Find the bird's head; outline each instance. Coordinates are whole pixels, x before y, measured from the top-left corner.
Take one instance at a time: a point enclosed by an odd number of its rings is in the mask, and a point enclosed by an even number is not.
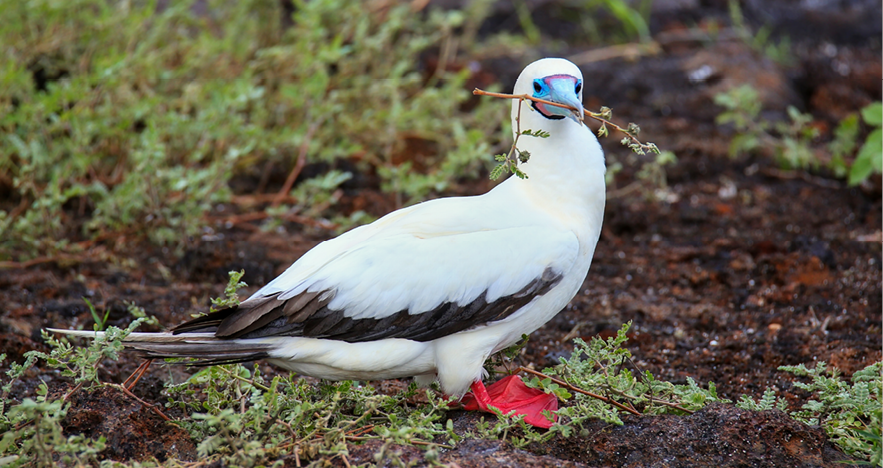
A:
[[[582,90],[582,74],[578,67],[566,59],[556,58],[545,58],[532,63],[523,70],[516,82],[514,94],[524,94],[549,101],[570,106],[577,110],[553,106],[537,102],[523,103],[521,113],[523,119],[527,112],[535,113],[542,118],[550,120],[561,120],[567,118],[581,124],[583,119]],[[517,110],[518,101],[513,101],[513,119]]]

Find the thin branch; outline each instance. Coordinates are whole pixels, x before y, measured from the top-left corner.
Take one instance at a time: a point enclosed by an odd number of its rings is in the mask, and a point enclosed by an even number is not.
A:
[[[359,428],[353,429],[347,432],[347,436],[351,436],[356,437],[364,436],[369,433],[374,429],[375,425],[374,424],[370,424]]]
[[[610,126],[626,135],[631,142],[628,146],[637,152],[637,148],[641,150],[641,154],[645,152],[659,153],[658,147],[652,143],[643,143],[634,135],[636,126],[632,123],[625,129],[604,117],[611,111],[602,109],[602,113],[596,113],[583,109],[584,115],[601,122],[603,126]],[[474,95],[487,96],[508,99],[528,100],[567,109],[574,111],[579,110],[574,107],[538,98],[525,94],[520,95],[489,92],[476,88],[472,91]]]
[[[686,409],[679,405],[674,403],[668,402],[663,400],[655,399],[652,394],[652,387],[646,379],[643,369],[628,356],[628,361],[632,364],[637,372],[638,377],[647,385],[648,389],[651,393],[649,398],[651,403],[658,403],[668,407],[680,410],[685,412],[689,414],[694,414],[694,411]]]
[[[523,100],[519,100],[518,108],[515,120],[515,134],[513,142],[508,153],[503,158],[502,155],[495,157],[501,164],[491,174],[491,179],[497,178],[505,172],[510,172],[523,179],[528,176],[518,169],[518,164],[521,154],[517,148],[517,144],[522,133],[520,123]]]
[[[253,193],[255,194],[239,195],[232,195],[228,203],[241,206],[249,206],[273,202],[279,197],[279,193]],[[293,204],[297,203],[297,199],[289,195],[282,197],[281,202]]]
[[[135,395],[125,387],[121,385],[115,384],[107,383],[108,386],[119,389],[126,395],[142,404],[144,406],[152,410],[163,419],[168,422],[173,421],[161,411],[153,405],[144,401]]]
[[[524,367],[517,369],[519,370],[543,378],[552,380],[551,381],[572,391],[583,394],[602,401],[634,415],[641,416],[641,413],[618,402],[609,398],[587,391],[572,385],[562,380],[557,379],[535,370]]]
[[[787,180],[800,179],[826,189],[836,189],[840,188],[844,185],[835,180],[831,180],[816,176],[813,176],[803,171],[786,171],[773,168],[765,168],[760,170],[760,173],[766,176]]]
[[[315,132],[323,121],[319,120],[310,124],[304,136],[304,138],[299,148],[299,153],[297,161],[294,167],[288,176],[282,188],[277,194],[272,204],[273,207],[278,206],[285,198],[289,193],[295,181],[305,166],[310,143]]]
[[[432,442],[425,441],[414,439],[408,439],[407,443],[415,445],[424,446],[438,447],[447,449],[451,449],[455,447],[449,445]],[[361,437],[346,436],[345,439],[349,441],[359,441],[374,440],[378,440],[383,439],[379,436]]]
[[[632,414],[641,415],[641,413],[634,409],[630,402],[626,402],[630,405],[627,407],[609,398],[587,391],[561,380],[552,377],[529,368],[521,367],[515,372],[523,371],[527,373],[535,375],[542,378],[547,378],[558,385],[563,386],[575,392],[584,394],[600,400],[624,410]],[[677,404],[649,396],[648,399],[651,403],[655,403],[682,411],[688,414],[694,414],[694,411],[685,408]],[[613,390],[619,395],[625,398],[634,399],[638,398],[619,391]]]
[[[645,186],[644,182],[639,180],[640,181],[635,181],[624,187],[608,192],[607,197],[609,199],[613,199],[623,197],[632,193],[639,190]]]
[[[83,387],[84,381],[82,381],[79,383],[62,398],[62,401],[68,401],[73,395],[75,393]]]
[[[122,385],[128,389],[133,389],[137,383],[143,376],[146,372],[153,360],[154,359],[145,359],[139,366],[123,383]]]
[[[648,399],[650,403],[654,403],[658,404],[682,411],[688,414],[694,414],[694,411],[685,408],[675,403],[670,402],[663,400],[657,399],[651,396]],[[621,392],[616,392],[621,394],[624,397],[634,399],[638,398]]]
[[[86,254],[80,255],[59,254],[52,256],[39,257],[31,260],[21,262],[13,261],[0,261],[0,270],[9,269],[25,269],[34,266],[47,263],[63,263],[72,264],[85,263],[94,257],[91,251]]]
[[[229,223],[232,225],[238,225],[244,223],[266,219],[275,216],[265,211],[254,212],[235,215],[223,216],[204,216],[207,221],[223,224]],[[290,222],[331,230],[336,229],[338,225],[322,219],[315,219],[288,213],[275,215],[276,216]],[[0,267],[2,267],[2,262],[0,262]]]
[[[254,379],[248,379],[241,376],[227,369],[222,366],[217,366],[216,368],[226,373],[230,376],[236,379],[249,384],[266,392],[270,392],[270,388],[254,381]]]

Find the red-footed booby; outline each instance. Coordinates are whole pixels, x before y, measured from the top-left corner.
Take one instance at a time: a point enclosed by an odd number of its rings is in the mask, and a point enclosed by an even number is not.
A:
[[[573,63],[559,58],[546,58],[526,66],[515,84],[514,94],[525,94],[574,107],[577,111],[526,101],[521,104],[520,125],[515,124],[520,101],[512,100],[512,128],[547,131],[548,138],[521,136],[517,147],[532,154],[524,169],[529,178],[511,177],[481,196],[436,199],[395,211],[373,222],[316,245],[276,278],[238,306],[214,312],[174,327],[170,333],[132,333],[124,343],[151,358],[192,357],[206,364],[239,362],[262,359],[303,375],[332,380],[372,380],[414,377],[422,384],[438,381],[444,393],[459,397],[473,390],[464,403],[467,408],[514,410],[535,426],[548,427],[552,424],[541,410],[558,408],[555,398],[508,378],[504,384],[486,389],[482,382],[484,361],[493,353],[510,346],[554,317],[576,295],[588,272],[601,229],[605,200],[605,167],[602,149],[591,130],[582,123],[582,73]],[[73,333],[90,337],[94,332]]]

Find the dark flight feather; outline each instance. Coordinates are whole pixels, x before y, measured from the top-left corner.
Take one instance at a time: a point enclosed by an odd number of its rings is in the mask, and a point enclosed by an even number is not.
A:
[[[208,366],[249,362],[269,357],[268,350],[273,346],[266,344],[245,343],[214,339],[214,341],[205,341],[199,340],[179,342],[126,342],[127,346],[132,348],[141,354],[143,358],[154,359],[179,358],[185,357],[198,359],[196,361],[182,363],[191,366]]]
[[[401,338],[424,342],[436,339],[474,327],[506,318],[538,296],[545,294],[560,282],[563,275],[547,268],[542,275],[514,294],[500,298],[490,303],[485,301],[486,292],[468,304],[461,305],[451,302],[446,302],[429,311],[411,314],[405,309],[380,319],[370,318],[355,319],[345,316],[345,310],[333,310],[326,307],[334,297],[335,291],[324,291],[306,292],[284,301],[277,299],[278,295],[252,298],[235,307],[218,311],[182,324],[172,330],[175,334],[192,331],[213,332],[220,339],[255,338],[273,336],[288,336],[331,339],[349,342],[361,342],[392,338]]]

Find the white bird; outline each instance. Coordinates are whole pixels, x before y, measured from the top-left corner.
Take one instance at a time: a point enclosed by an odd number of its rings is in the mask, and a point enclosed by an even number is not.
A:
[[[479,407],[496,406],[509,408],[504,398],[489,396],[482,382],[484,361],[493,353],[510,346],[554,317],[576,295],[588,272],[601,229],[605,200],[605,164],[602,150],[592,131],[582,123],[582,73],[567,59],[545,58],[526,66],[515,83],[514,94],[524,94],[571,106],[578,111],[524,101],[517,126],[519,100],[512,100],[512,128],[548,131],[548,138],[521,136],[517,148],[532,155],[523,167],[529,178],[511,177],[482,196],[441,198],[394,211],[374,222],[316,245],[280,275],[238,306],[197,318],[175,328],[169,333],[132,333],[124,343],[152,358],[194,357],[206,364],[238,362],[262,359],[303,375],[332,380],[372,380],[414,377],[423,385],[437,380],[444,393],[460,398],[471,386]],[[526,414],[535,425],[549,422],[535,409],[516,408],[517,412]],[[94,332],[73,332],[87,337]]]

